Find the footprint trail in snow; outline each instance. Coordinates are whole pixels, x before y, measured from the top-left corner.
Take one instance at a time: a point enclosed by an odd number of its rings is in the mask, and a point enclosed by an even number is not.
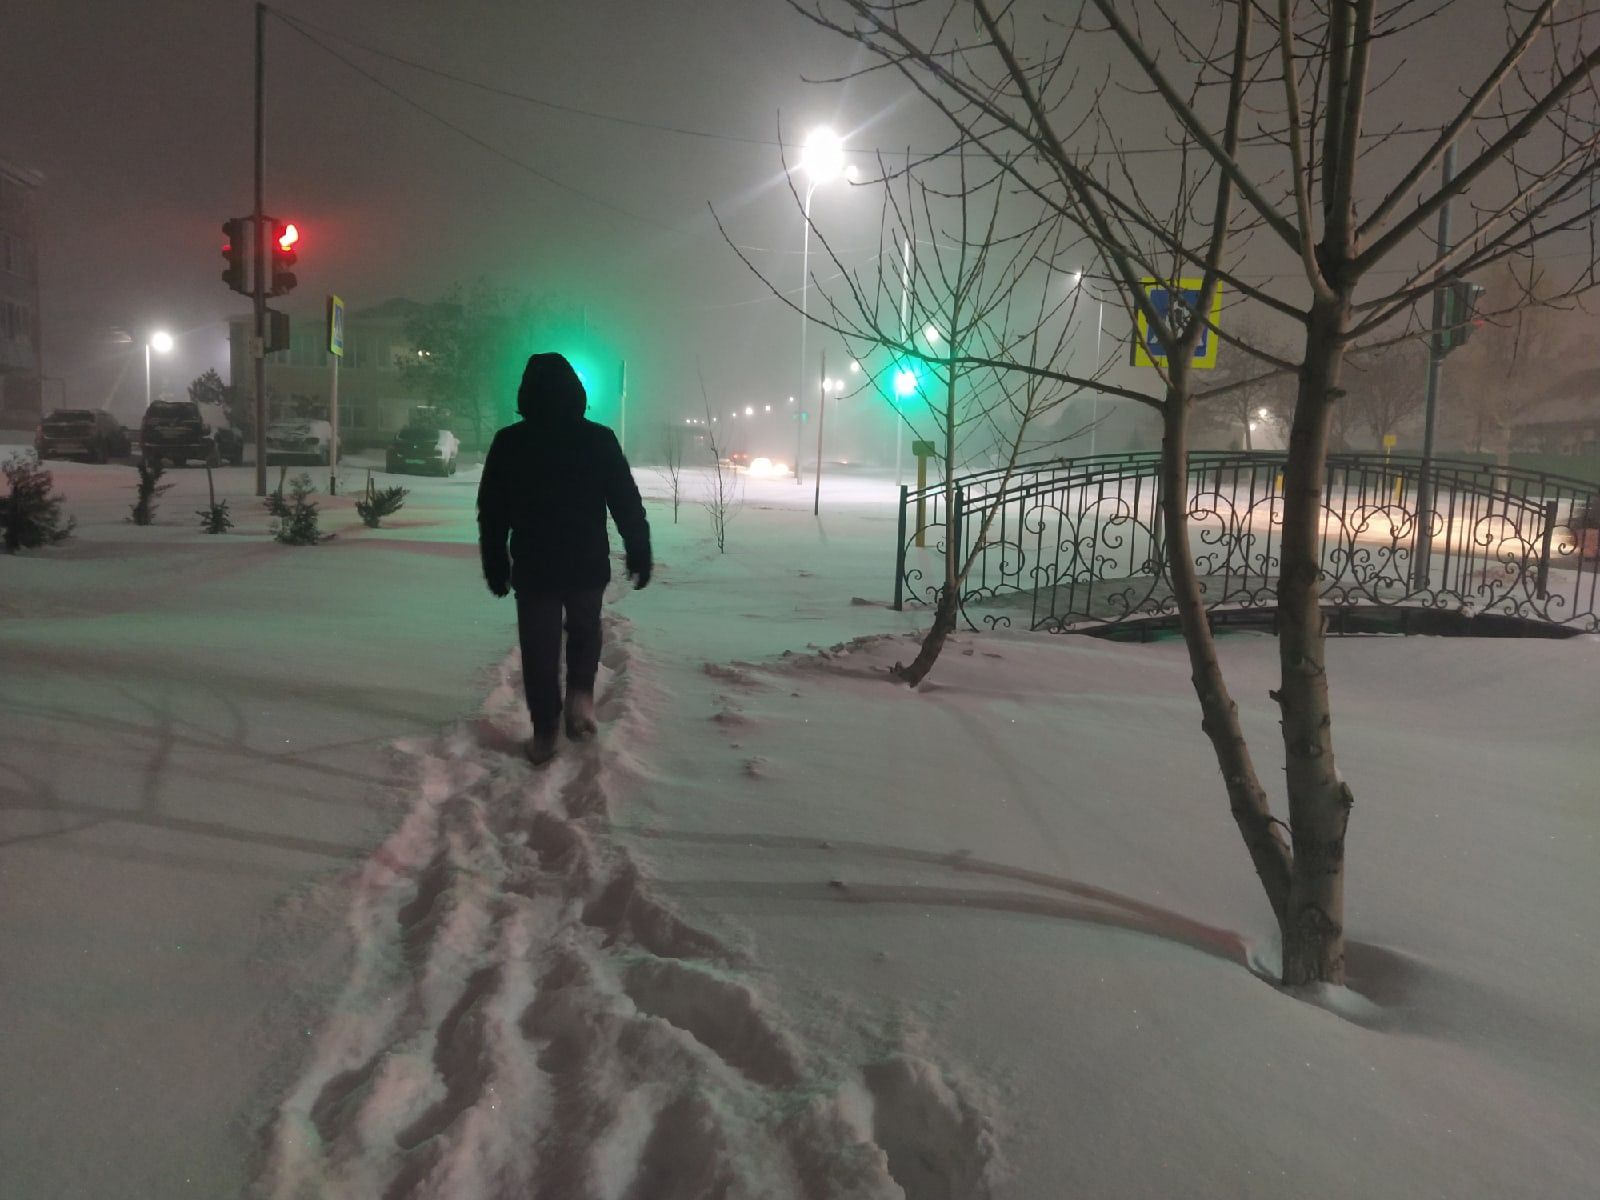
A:
[[[626,759],[606,744],[637,745],[644,721],[628,692],[642,681],[627,621],[607,615],[607,647],[598,693],[599,744],[565,745],[554,764],[536,771],[521,761],[509,730],[525,724],[515,655],[507,660],[480,719],[432,741],[402,746],[416,758],[419,789],[403,822],[358,871],[348,916],[354,951],[349,976],[316,1036],[308,1062],[273,1117],[257,1194],[275,1200],[531,1197],[535,1200],[857,1200],[977,1200],[988,1195],[994,1145],[987,1121],[929,1060],[901,1047],[862,1064],[841,1063],[800,1043],[736,950],[658,901],[638,867],[609,833],[611,790],[629,776]]]

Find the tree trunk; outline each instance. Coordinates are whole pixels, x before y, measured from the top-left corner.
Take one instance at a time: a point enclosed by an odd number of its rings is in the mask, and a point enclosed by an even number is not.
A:
[[[958,593],[954,587],[946,586],[941,592],[935,611],[934,621],[923,641],[916,657],[909,666],[895,665],[895,675],[910,687],[916,687],[929,673],[956,625],[959,610]]]
[[[1284,476],[1285,491],[1279,598],[1280,711],[1293,853],[1288,908],[1283,920],[1283,984],[1344,983],[1343,878],[1344,842],[1353,797],[1335,766],[1325,662],[1324,621],[1319,602],[1320,530],[1330,415],[1338,396],[1344,356],[1342,335],[1348,321],[1348,300],[1313,303]]]
[[[935,612],[935,619],[910,667],[895,666],[895,674],[910,687],[916,687],[932,668],[957,623],[960,590],[964,574],[961,564],[962,543],[961,532],[962,519],[960,493],[955,484],[956,380],[953,361],[946,380],[944,479],[946,528],[944,566],[944,583]]]
[[[1190,547],[1188,525],[1187,416],[1182,374],[1177,371],[1164,408],[1160,498],[1167,564],[1181,627],[1191,665],[1191,680],[1202,710],[1202,729],[1211,741],[1230,802],[1230,808],[1280,927],[1286,912],[1290,889],[1290,853],[1272,816],[1240,726],[1237,707],[1224,682]]]

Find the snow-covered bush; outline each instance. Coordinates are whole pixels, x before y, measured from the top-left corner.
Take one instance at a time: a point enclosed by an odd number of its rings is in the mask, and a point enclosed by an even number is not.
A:
[[[0,498],[0,531],[6,553],[14,553],[18,550],[59,543],[71,536],[76,520],[70,517],[63,523],[60,511],[64,498],[53,494],[53,478],[50,471],[43,469],[35,451],[29,450],[11,455],[1,469],[7,482],[7,495]]]
[[[136,487],[136,501],[131,507],[129,520],[136,525],[145,526],[153,524],[157,498],[174,486],[173,482],[159,483],[165,469],[159,458],[143,458],[136,465],[139,477]]]

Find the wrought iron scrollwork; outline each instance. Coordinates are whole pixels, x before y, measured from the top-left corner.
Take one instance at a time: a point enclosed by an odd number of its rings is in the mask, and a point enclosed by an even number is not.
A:
[[[1600,555],[1586,553],[1585,525],[1600,511],[1600,488],[1579,480],[1482,464],[1436,460],[1424,490],[1419,461],[1350,454],[1332,456],[1320,514],[1321,598],[1327,608],[1455,610],[1600,632]],[[1125,454],[1031,464],[1010,473],[989,472],[962,479],[947,501],[943,487],[903,493],[897,594],[914,604],[935,605],[945,587],[944,553],[951,545],[969,570],[961,585],[960,609],[968,627],[995,629],[1014,625],[1056,633],[1173,615],[1176,603],[1165,557],[1157,454]],[[1282,454],[1200,452],[1190,457],[1187,511],[1192,558],[1208,611],[1270,609],[1277,605],[1283,536]],[[1419,491],[1434,497],[1427,513],[1416,510]],[[911,512],[919,503],[924,526],[919,539]]]

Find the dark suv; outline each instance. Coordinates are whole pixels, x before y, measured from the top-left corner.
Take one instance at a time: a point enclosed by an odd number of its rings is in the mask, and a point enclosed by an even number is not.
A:
[[[44,416],[36,432],[35,447],[40,458],[63,457],[84,457],[88,462],[103,463],[113,457],[124,456],[132,452],[129,437],[110,413],[100,410],[59,410]]]
[[[460,444],[456,435],[431,420],[415,419],[397,433],[386,453],[386,472],[391,473],[432,473],[449,477],[456,473]]]
[[[243,462],[244,441],[237,432],[225,426],[214,428],[206,423],[195,401],[154,401],[146,410],[141,427],[141,453],[146,461],[165,460],[180,466],[192,458],[214,467],[224,460],[236,466]]]

